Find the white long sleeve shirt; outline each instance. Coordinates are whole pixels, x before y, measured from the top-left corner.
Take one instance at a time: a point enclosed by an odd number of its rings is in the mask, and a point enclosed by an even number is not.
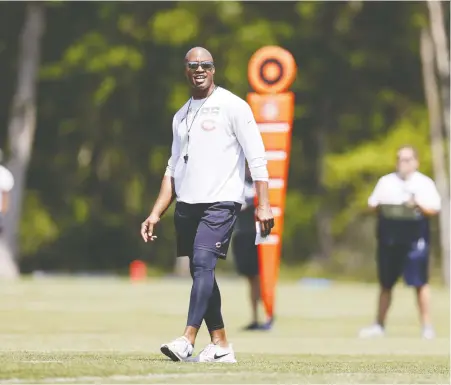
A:
[[[173,121],[173,138],[171,155],[165,174],[174,178],[176,196],[178,200],[189,204],[225,201],[245,202],[245,159],[247,159],[253,181],[268,181],[268,173],[266,165],[265,150],[262,138],[251,109],[247,102],[222,87],[218,87],[208,98],[200,100],[190,99],[175,115]],[[188,161],[183,160],[188,154]]]

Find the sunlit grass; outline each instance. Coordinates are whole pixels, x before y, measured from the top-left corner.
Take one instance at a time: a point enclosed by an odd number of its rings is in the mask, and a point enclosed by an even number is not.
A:
[[[421,340],[413,293],[401,286],[396,290],[393,308],[389,318],[386,338],[374,340],[361,340],[356,337],[358,330],[372,321],[377,289],[373,284],[333,284],[328,287],[308,287],[295,283],[279,285],[277,301],[277,321],[273,331],[266,333],[247,333],[239,330],[249,319],[246,288],[242,280],[219,277],[219,283],[223,294],[224,314],[230,340],[233,344],[239,361],[237,365],[182,364],[169,361],[158,352],[160,344],[179,335],[184,327],[190,287],[190,280],[151,279],[144,283],[133,284],[123,279],[46,279],[0,284],[0,383],[38,382],[47,383],[337,383],[345,384],[382,383],[449,383],[449,295],[445,289],[433,288],[433,313],[438,339],[431,341]],[[206,331],[202,328],[196,348],[197,353],[208,341]]]

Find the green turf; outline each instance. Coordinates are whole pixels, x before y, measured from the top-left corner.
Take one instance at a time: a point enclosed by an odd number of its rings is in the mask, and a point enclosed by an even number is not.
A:
[[[393,307],[388,322],[387,338],[372,340],[361,340],[355,337],[359,329],[373,320],[376,286],[336,284],[326,288],[309,288],[293,283],[279,285],[277,300],[277,322],[272,332],[240,332],[240,327],[250,319],[244,281],[220,278],[225,317],[229,338],[234,345],[239,363],[225,365],[173,363],[159,353],[159,345],[181,334],[185,322],[190,286],[189,280],[151,280],[142,284],[132,284],[126,281],[107,279],[42,280],[0,284],[0,383],[295,383],[385,384],[408,383],[449,383],[449,295],[446,289],[433,288],[432,312],[438,336],[434,341],[421,340],[413,292],[400,286],[396,289]],[[196,348],[197,352],[208,342],[207,333],[202,328]]]

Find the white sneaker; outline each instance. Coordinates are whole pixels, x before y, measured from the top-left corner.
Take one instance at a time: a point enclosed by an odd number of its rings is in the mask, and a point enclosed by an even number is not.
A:
[[[162,353],[174,361],[184,361],[192,355],[193,351],[193,346],[186,337],[182,336],[166,344],[162,344],[160,349]]]
[[[425,340],[426,339],[430,340],[435,338],[435,332],[432,326],[424,326],[422,330],[422,336]]]
[[[360,338],[368,338],[379,337],[383,337],[385,334],[384,328],[380,325],[379,324],[375,324],[360,330],[359,335]]]
[[[230,363],[236,363],[237,361],[231,343],[227,348],[223,348],[217,345],[210,343],[200,352],[198,356],[189,358],[184,361],[189,362],[207,362]]]

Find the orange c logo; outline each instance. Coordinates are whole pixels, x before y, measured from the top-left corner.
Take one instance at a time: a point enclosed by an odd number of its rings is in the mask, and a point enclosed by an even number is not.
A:
[[[248,70],[248,75],[249,83],[256,92],[261,93],[279,93],[287,90],[293,82],[295,78],[297,69],[295,61],[290,52],[278,46],[267,46],[256,51],[249,61]]]

